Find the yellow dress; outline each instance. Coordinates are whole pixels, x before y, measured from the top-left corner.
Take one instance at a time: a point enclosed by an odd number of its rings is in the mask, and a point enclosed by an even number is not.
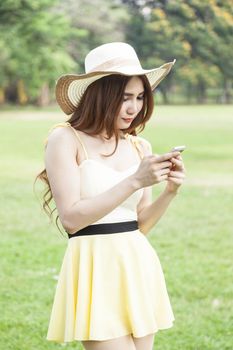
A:
[[[66,342],[88,340],[106,340],[131,334],[135,337],[141,337],[156,332],[161,329],[166,329],[172,327],[174,318],[167,291],[163,273],[158,256],[145,235],[138,229],[133,231],[107,234],[84,235],[69,238],[59,275],[46,340],[58,342]],[[91,198],[111,188],[126,177],[135,172],[140,162],[124,171],[117,171],[95,160],[89,158],[79,134],[72,128],[84,148],[86,159],[80,164],[81,190],[81,198]],[[94,223],[111,223],[137,220],[136,208],[144,190],[140,189],[134,193],[110,213]],[[64,124],[70,126],[69,122]]]

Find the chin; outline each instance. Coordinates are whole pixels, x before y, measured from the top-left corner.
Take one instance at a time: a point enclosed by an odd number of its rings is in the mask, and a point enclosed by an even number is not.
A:
[[[127,133],[128,131],[127,132],[128,128],[123,127],[125,128],[120,128],[120,131],[124,133],[123,134]]]
[[[127,123],[122,123],[119,125],[119,129],[124,130],[128,129],[131,125],[133,123],[125,124]]]

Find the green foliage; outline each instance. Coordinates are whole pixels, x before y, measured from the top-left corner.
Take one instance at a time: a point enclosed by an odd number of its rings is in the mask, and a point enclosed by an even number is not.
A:
[[[114,33],[115,40],[122,40],[124,36],[123,25],[128,18],[126,10],[116,5],[114,1],[101,0],[101,2],[97,2],[92,0],[80,1],[73,0],[61,1],[60,0],[26,1],[21,0],[15,1],[7,0],[0,4],[0,15],[1,23],[0,28],[2,34],[0,44],[1,51],[0,56],[0,87],[15,89],[17,82],[22,79],[25,83],[27,93],[31,101],[35,101],[40,93],[40,90],[45,83],[54,89],[54,82],[61,74],[82,71],[84,70],[83,62],[85,54],[93,47],[107,41],[111,41]],[[7,43],[11,43],[10,47]]]
[[[147,67],[155,66],[176,57],[177,61],[175,68],[175,72],[176,81],[180,81],[184,89],[184,93],[188,93],[187,86],[191,85],[193,91],[200,92],[203,99],[205,98],[207,88],[213,86],[221,86],[225,94],[231,93],[226,90],[226,82],[233,78],[233,62],[231,58],[231,49],[233,46],[233,12],[228,1],[219,2],[212,0],[207,1],[197,0],[188,2],[181,0],[179,1],[144,1],[142,6],[134,6],[140,2],[134,1],[129,2],[138,15],[137,19],[132,18],[129,27],[127,39],[133,44],[141,49],[144,63]],[[172,80],[175,75],[171,75],[159,86],[164,95],[174,82]],[[145,12],[146,6],[149,6],[149,11]],[[203,100],[199,98],[199,103]]]
[[[74,69],[75,63],[66,51],[67,39],[70,29],[69,19],[60,14],[56,13],[51,7],[54,2],[53,0],[45,0],[40,2],[34,1],[30,1],[26,2],[22,1],[15,2],[7,1],[3,14],[3,21],[1,22],[2,30],[2,43],[4,55],[0,55],[0,76],[2,76],[5,84],[14,85],[17,81],[21,79],[26,82],[26,88],[28,95],[32,100],[36,98],[44,82],[53,85],[56,78],[66,69]],[[75,30],[72,35],[76,35]]]
[[[164,81],[159,85],[158,90],[163,95],[163,102],[167,103],[175,88],[190,101],[190,96],[195,96],[198,102],[206,102],[210,88],[215,90],[215,94],[219,101],[230,102],[232,98],[233,62],[231,58],[231,49],[233,45],[233,18],[232,1],[226,0],[220,2],[216,0],[169,1],[165,0],[98,0],[2,0],[0,4],[0,104],[5,91],[7,100],[14,101],[19,100],[17,85],[19,81],[23,82],[29,102],[38,102],[40,96],[45,85],[53,91],[56,79],[62,74],[75,72],[84,73],[84,57],[89,50],[103,43],[114,41],[125,41],[131,43],[136,50],[145,68],[155,67],[177,58],[175,67]]]
[[[125,8],[116,4],[116,0],[97,0],[99,1],[91,0],[68,0],[64,1],[60,1],[58,8],[60,12],[65,13],[67,17],[71,19],[72,28],[81,29],[83,30],[83,35],[78,37],[78,40],[73,40],[69,38],[69,45],[71,49],[71,54],[79,64],[79,71],[84,72],[84,59],[88,51],[93,48],[106,42],[119,41],[124,41],[125,35],[125,26],[130,17]]]
[[[54,80],[68,68],[74,70],[75,64],[65,49],[66,45],[67,35],[69,31],[69,23],[67,19],[54,13],[49,12],[47,13],[43,12],[38,14],[37,18],[34,18],[33,22],[29,21],[25,29],[20,27],[21,34],[19,38],[20,44],[16,43],[16,55],[21,58],[17,61],[20,63],[16,74],[22,75],[20,77],[29,83],[28,88],[32,97],[34,96],[33,91],[36,93],[44,81],[54,85]],[[24,51],[20,51],[21,44],[25,49]]]
[[[33,0],[2,0],[0,3],[1,26],[5,26],[8,27],[12,25],[17,24],[20,22],[24,22],[27,17],[37,13],[38,12],[45,11],[54,4],[56,0],[39,0],[41,1]]]

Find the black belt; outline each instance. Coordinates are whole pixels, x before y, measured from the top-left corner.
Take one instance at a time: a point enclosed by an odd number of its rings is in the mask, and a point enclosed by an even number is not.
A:
[[[138,229],[138,222],[136,221],[128,221],[124,222],[108,223],[96,224],[90,225],[78,231],[73,234],[68,233],[68,237],[70,238],[78,236],[87,235],[104,234],[108,234],[124,232],[133,231]]]

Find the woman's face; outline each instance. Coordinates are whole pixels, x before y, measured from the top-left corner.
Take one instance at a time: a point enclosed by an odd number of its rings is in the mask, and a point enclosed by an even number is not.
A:
[[[128,82],[125,89],[124,94],[124,98],[119,114],[117,118],[117,125],[119,129],[127,129],[138,114],[141,110],[143,106],[144,94],[144,88],[143,83],[139,77],[133,76]]]

